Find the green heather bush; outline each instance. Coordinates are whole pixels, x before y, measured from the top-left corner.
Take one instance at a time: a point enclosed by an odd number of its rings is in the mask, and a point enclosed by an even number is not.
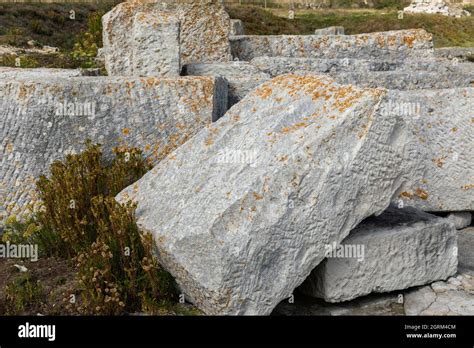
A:
[[[102,12],[94,12],[88,15],[88,30],[81,34],[71,53],[72,58],[77,61],[80,67],[85,68],[90,68],[97,67],[94,58],[97,56],[98,48],[102,46],[102,26],[101,19],[104,13]]]
[[[50,170],[51,174],[49,178],[43,175],[37,182],[39,197],[43,203],[43,209],[38,213],[37,217],[44,230],[53,231],[61,241],[60,248],[51,247],[52,255],[66,257],[74,256],[90,247],[97,238],[97,232],[103,222],[94,215],[92,209],[93,199],[97,197],[113,197],[119,192],[143,176],[150,168],[143,158],[140,149],[115,149],[116,156],[110,165],[106,165],[102,158],[101,147],[88,142],[84,151],[80,154],[68,155],[64,161],[57,161],[52,164]]]
[[[10,315],[21,314],[31,304],[40,302],[43,297],[43,292],[42,287],[39,281],[33,278],[27,273],[18,276],[9,284],[4,287],[6,302],[6,314],[12,314]]]
[[[162,314],[167,313],[175,307],[171,302],[176,303],[176,292],[173,278],[160,267],[153,251],[153,243],[151,235],[141,233],[136,223],[134,214],[135,206],[130,203],[121,206],[114,198],[120,191],[142,177],[150,168],[139,149],[131,148],[114,148],[114,158],[108,162],[104,161],[100,145],[94,145],[87,141],[85,150],[81,154],[68,155],[64,161],[56,161],[51,165],[49,177],[42,175],[37,182],[38,195],[42,201],[42,209],[26,222],[19,222],[12,218],[9,219],[6,235],[9,240],[27,240],[41,245],[40,249],[45,251],[46,255],[64,258],[73,261],[76,266],[81,301],[76,304],[67,304],[68,311],[84,314],[111,315],[127,312],[140,311]],[[19,308],[24,301],[12,297],[10,302]],[[13,289],[11,283],[8,289]]]

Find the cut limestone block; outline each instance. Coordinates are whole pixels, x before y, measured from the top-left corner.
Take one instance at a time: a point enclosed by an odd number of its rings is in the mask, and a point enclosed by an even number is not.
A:
[[[403,9],[404,12],[412,14],[417,14],[421,13],[428,14],[438,14],[446,16],[455,17],[459,17],[468,16],[472,15],[466,10],[464,10],[460,4],[453,4],[454,1],[436,0],[412,0],[411,4]],[[457,1],[458,3],[461,1]]]
[[[234,36],[237,35],[244,35],[245,33],[244,26],[242,21],[238,19],[231,19],[231,28],[230,35]]]
[[[330,26],[332,27],[328,27],[320,29],[316,29],[314,33],[316,35],[344,35],[345,33],[344,27],[342,26]]]
[[[400,59],[412,56],[420,58],[433,57],[433,44],[432,35],[421,29],[405,30],[353,35],[330,36],[308,35],[283,35],[279,36],[251,35],[233,36],[230,40],[233,56],[241,60],[249,61],[256,57],[266,56],[273,57],[318,58],[348,58],[367,59],[371,58],[386,59]]]
[[[105,59],[105,67],[110,76],[161,76],[166,77],[179,76],[180,70],[180,44],[179,39],[180,23],[176,16],[169,12],[159,10],[158,4],[137,2],[123,2],[102,17],[103,29],[103,37],[104,47],[102,53]]]
[[[254,66],[246,62],[229,62],[227,63],[188,64],[184,67],[183,71],[185,75],[196,76],[212,76],[225,78],[228,82],[229,89],[228,94],[229,99],[228,104],[229,108],[238,102],[242,99],[257,86],[270,79],[270,76],[266,73],[262,72]]]
[[[375,292],[389,292],[426,284],[438,280],[446,279],[457,272],[457,233],[452,223],[442,218],[411,208],[402,209],[390,208],[380,216],[369,218],[354,229],[349,236],[339,245],[328,245],[327,250],[328,258],[315,269],[300,288],[307,295],[323,298],[326,302],[339,302],[346,301]]]
[[[447,219],[454,223],[455,226],[457,230],[463,229],[471,225],[472,219],[472,214],[469,212],[452,212],[454,213],[450,213],[447,217]]]
[[[0,67],[0,79],[12,79],[35,78],[41,78],[62,77],[66,78],[71,77],[88,76],[94,69],[91,70],[87,69],[86,70],[80,69],[60,69],[38,68],[20,68]]]
[[[404,70],[406,71],[372,72],[342,73],[331,73],[338,83],[345,84],[355,84],[362,87],[368,87],[372,88],[379,87],[390,89],[402,90],[425,89],[441,89],[467,87],[474,87],[474,70],[467,72],[463,71],[442,73],[438,72],[414,71]]]
[[[147,76],[176,77],[180,75],[181,70],[180,61],[180,24],[176,17],[169,15],[168,13],[155,11],[153,13],[139,12],[135,15],[133,23],[132,34],[134,41],[132,48],[132,76]]]
[[[151,31],[147,23],[140,31],[139,40],[146,42],[153,42],[153,46],[148,48],[144,45],[140,45],[140,51],[144,58],[148,54],[153,55],[158,46],[159,56],[164,55],[161,59],[168,61],[175,56],[176,49],[180,50],[180,64],[221,61],[229,61],[231,57],[229,41],[230,29],[230,19],[223,6],[216,0],[205,0],[197,2],[177,1],[162,1],[134,0],[121,3],[102,17],[103,29],[104,54],[107,72],[111,75],[136,75],[132,68],[134,64],[133,53],[136,40],[132,34],[133,30],[135,15],[139,13],[145,13],[155,20],[159,18]],[[176,26],[179,22],[179,45],[176,44]],[[167,46],[171,51],[167,53],[166,48]],[[155,57],[156,60],[160,61],[160,57]]]
[[[406,70],[413,71],[429,71],[439,73],[454,73],[459,74],[463,72],[469,73],[473,73],[473,65],[469,63],[455,62],[441,58],[411,59],[410,58],[397,60],[389,59],[359,59],[347,58],[337,59],[315,58],[299,58],[277,57],[257,57],[251,60],[251,64],[274,77],[279,75],[303,70],[317,73],[319,72],[332,74],[341,72],[362,73],[377,71],[402,71]]]
[[[26,204],[35,201],[34,184],[37,176],[47,172],[52,161],[63,158],[66,154],[81,151],[86,139],[103,144],[105,153],[110,155],[112,147],[119,145],[127,145],[140,148],[151,161],[159,160],[162,146],[174,147],[185,141],[222,114],[226,109],[227,96],[225,92],[225,81],[210,77],[188,77],[176,79],[100,77],[78,77],[70,78],[15,80],[0,80],[0,189],[5,194],[0,199],[9,214],[23,210]]]
[[[200,132],[161,162],[134,185],[121,192],[116,199],[122,202],[129,200],[137,202],[136,216],[139,227],[154,235],[161,263],[175,278],[186,298],[208,314],[269,314],[281,300],[290,296],[294,290],[324,258],[324,245],[342,241],[357,224],[370,215],[384,211],[392,197],[413,172],[407,157],[410,153],[406,146],[408,133],[401,118],[380,114],[379,107],[386,91],[337,85],[330,77],[283,75],[264,83],[232,108],[217,122]]]
[[[423,210],[436,212],[473,211],[474,207],[473,193],[474,189],[474,163],[472,152],[474,145],[474,131],[472,109],[474,102],[474,88],[461,88],[457,89],[431,90],[394,91],[389,92],[387,104],[383,106],[385,113],[404,117],[414,135],[413,142],[420,152],[418,159],[419,163],[424,167],[422,176],[418,178],[413,177],[402,190],[397,200],[399,206],[411,205]]]

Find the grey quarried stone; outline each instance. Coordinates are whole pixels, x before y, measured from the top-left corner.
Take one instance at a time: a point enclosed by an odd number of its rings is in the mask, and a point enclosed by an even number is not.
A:
[[[72,77],[76,77],[88,75],[89,69],[85,70],[81,69],[60,69],[38,68],[20,68],[0,67],[0,79],[18,79],[39,78],[43,78],[62,77],[67,78]]]
[[[221,61],[231,61],[229,40],[230,30],[230,18],[218,0],[186,1],[169,1],[131,0],[119,4],[102,17],[105,64],[109,75],[130,76],[145,75],[151,71],[161,70],[161,64],[172,67],[166,71],[175,71],[176,52],[179,48],[181,64]],[[137,13],[146,14],[147,20],[143,23],[135,23]],[[146,69],[134,71],[134,64],[146,65]],[[133,52],[138,52],[142,59],[136,64]],[[176,31],[179,22],[179,46],[176,42]],[[137,37],[131,34],[139,32]],[[145,60],[149,55],[150,61]],[[151,44],[148,48],[147,43]]]
[[[314,33],[316,35],[344,35],[345,33],[344,27],[342,26],[333,26],[324,28],[318,29],[316,29]]]
[[[270,79],[269,74],[262,72],[256,67],[246,62],[239,62],[220,63],[188,64],[183,69],[184,75],[195,76],[207,76],[224,77],[228,82],[229,87],[228,94],[228,106],[229,108],[238,102],[242,99],[257,86]]]
[[[230,35],[234,35],[232,36],[239,35],[244,35],[245,33],[245,31],[244,26],[242,21],[238,19],[232,19],[230,20],[231,26]]]
[[[474,315],[474,277],[470,274],[465,272],[461,272],[455,277],[451,277],[445,282],[439,281],[427,286],[412,290],[405,294],[404,308],[407,315],[424,315],[428,316],[443,315]]]
[[[151,76],[174,77],[179,76],[181,72],[180,59],[180,23],[176,17],[164,12],[155,11],[151,13],[143,12],[139,12],[135,15],[131,34],[134,41],[132,49],[132,76]]]
[[[421,29],[412,30],[405,30],[353,35],[330,36],[308,35],[282,35],[278,36],[252,35],[233,36],[230,40],[233,56],[240,60],[249,61],[256,57],[266,56],[273,57],[315,58],[350,58],[367,59],[371,58],[386,59],[399,59],[412,56],[420,57],[433,57],[433,44],[432,35]]]
[[[348,84],[355,84],[364,87],[379,87],[396,90],[431,89],[442,89],[466,87],[474,86],[474,69],[469,72],[463,71],[452,72],[418,71],[412,71],[407,70],[403,71],[373,72],[341,73],[330,73],[339,83]]]
[[[202,128],[210,124],[212,119],[217,119],[226,109],[227,96],[225,92],[225,83],[222,79],[209,77],[187,77],[175,79],[108,77],[78,77],[65,79],[61,78],[18,80],[0,80],[0,189],[4,194],[0,199],[8,214],[23,212],[27,203],[36,203],[34,184],[39,174],[46,174],[52,161],[63,158],[66,154],[81,151],[86,139],[103,144],[105,153],[109,156],[113,146],[126,145],[140,148],[150,160],[155,162],[159,159],[161,146],[177,146]]]
[[[148,75],[172,77],[180,74],[180,45],[179,38],[180,22],[171,12],[163,10],[157,3],[133,2],[124,2],[118,5],[102,17],[103,31],[103,48],[101,52],[105,60],[105,68],[110,76],[144,76]]]
[[[324,258],[324,245],[342,241],[357,224],[370,215],[383,212],[394,194],[411,173],[410,162],[405,159],[409,152],[405,146],[407,133],[401,118],[381,114],[378,109],[386,91],[338,85],[329,77],[310,75],[306,76],[282,75],[264,83],[232,108],[217,122],[200,132],[161,162],[134,185],[121,192],[116,198],[122,202],[129,200],[137,202],[136,216],[139,227],[153,234],[161,264],[173,275],[187,299],[208,314],[269,314],[281,300],[290,296],[294,290]]]
[[[459,265],[461,268],[468,269],[474,272],[474,227],[471,227],[458,231],[459,259]]]
[[[426,211],[441,212],[464,211],[474,211],[473,193],[474,189],[474,161],[471,155],[474,147],[474,134],[472,108],[474,104],[474,88],[457,88],[453,89],[399,91],[393,90],[389,91],[387,103],[382,106],[386,114],[403,116],[413,134],[411,142],[418,148],[419,154],[412,157],[423,167],[421,176],[413,177],[404,187],[396,201],[401,206],[410,205]]]
[[[472,219],[472,214],[469,212],[453,212],[448,215],[447,218],[449,221],[453,222],[457,230],[463,229],[471,225]]]
[[[305,282],[300,288],[306,294],[322,298],[328,302],[339,302],[346,301],[375,292],[389,292],[426,284],[437,280],[446,279],[457,272],[457,233],[453,224],[442,218],[411,208],[400,209],[390,208],[379,216],[367,219],[353,230],[349,236],[339,245],[327,245],[327,259],[317,266]]]
[[[434,51],[435,56],[438,57],[446,58],[451,59],[466,59],[466,58],[474,56],[474,47],[444,47],[442,48],[436,48]]]
[[[440,58],[425,58],[421,59],[411,58],[395,60],[393,59],[379,59],[375,58],[365,59],[343,58],[337,59],[315,58],[299,58],[277,57],[256,57],[250,61],[255,66],[274,77],[282,74],[294,72],[302,70],[316,73],[320,72],[333,74],[340,73],[362,73],[384,71],[405,71],[406,74],[416,71],[427,71],[435,73],[455,73],[455,75],[459,75],[464,72],[473,74],[473,64],[469,63],[455,62]]]

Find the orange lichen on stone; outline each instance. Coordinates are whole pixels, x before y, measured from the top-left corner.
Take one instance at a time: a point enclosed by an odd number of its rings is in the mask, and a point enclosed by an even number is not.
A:
[[[474,188],[474,184],[466,184],[468,185],[464,185],[461,187],[463,190],[467,190],[466,191]]]
[[[436,164],[437,167],[442,168],[444,164],[444,162],[446,158],[447,157],[442,157],[440,158],[432,159],[432,162]]]
[[[405,191],[403,193],[402,191],[399,195],[400,198],[412,199],[413,197],[413,193]]]
[[[421,199],[423,200],[427,200],[429,195],[428,194],[426,191],[420,188],[419,188],[415,190],[415,195]]]
[[[262,200],[263,198],[264,197],[256,192],[253,192],[253,197],[254,195],[255,200]]]

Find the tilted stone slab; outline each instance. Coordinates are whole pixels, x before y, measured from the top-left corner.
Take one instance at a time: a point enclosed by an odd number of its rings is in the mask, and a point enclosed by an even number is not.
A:
[[[180,75],[181,71],[180,58],[180,23],[177,18],[167,13],[161,12],[145,13],[147,12],[138,12],[134,18],[132,32],[133,43],[132,48],[132,76],[147,76],[176,77]]]
[[[305,294],[323,299],[328,302],[339,302],[346,301],[375,292],[391,292],[446,279],[457,272],[457,232],[453,224],[445,219],[411,208],[400,209],[390,208],[379,216],[369,218],[355,228],[341,244],[328,245],[326,250],[328,258],[319,264],[300,288]]]
[[[228,94],[228,106],[229,108],[242,99],[256,87],[266,81],[270,79],[269,74],[262,72],[254,66],[246,62],[230,62],[226,63],[189,64],[183,68],[184,75],[197,76],[207,76],[224,77],[228,82],[229,89]]]
[[[86,139],[103,144],[105,153],[109,155],[113,146],[126,145],[140,148],[151,161],[159,160],[161,146],[176,146],[219,117],[226,109],[225,81],[209,77],[186,77],[177,79],[90,77],[78,77],[67,79],[59,78],[16,81],[12,80],[0,80],[0,188],[4,196],[0,198],[8,214],[24,210],[25,204],[36,200],[33,186],[39,174],[46,174],[52,161],[63,158],[66,154],[81,151]]]
[[[303,70],[318,73],[329,73],[333,74],[342,72],[353,73],[362,73],[381,71],[429,71],[437,73],[453,73],[460,74],[463,72],[472,73],[474,68],[472,63],[467,63],[455,62],[444,59],[427,58],[425,59],[402,59],[398,60],[386,59],[361,59],[345,58],[337,59],[315,58],[299,58],[277,57],[257,57],[251,60],[251,64],[255,66],[264,72],[269,74],[273,77],[283,74],[295,72]]]
[[[474,211],[474,205],[473,195],[474,189],[474,163],[472,152],[474,145],[474,127],[472,109],[474,102],[474,88],[461,88],[457,89],[399,91],[389,91],[388,102],[383,109],[389,114],[403,117],[408,124],[413,133],[412,141],[420,152],[418,161],[424,169],[421,177],[413,178],[402,191],[397,201],[399,205],[411,205],[426,211],[440,212],[461,211]]]
[[[140,40],[151,42],[160,49],[158,54],[153,46],[148,48],[142,45],[140,50],[145,58],[147,54],[159,56],[153,59],[157,60],[164,54],[167,58],[170,54],[174,57],[177,47],[179,47],[181,64],[221,61],[229,61],[231,57],[229,41],[230,29],[230,19],[223,6],[216,0],[205,0],[197,2],[179,1],[167,1],[131,0],[120,4],[102,17],[103,29],[104,54],[107,72],[111,75],[142,75],[148,71],[133,71],[134,60],[133,53],[136,43],[136,39],[132,34],[135,16],[139,13],[145,13],[149,16],[155,16],[161,19],[155,26],[154,30],[149,30],[147,24],[141,31]],[[175,43],[176,35],[176,22],[179,22],[179,44]],[[166,51],[166,47],[170,48],[171,52]]]
[[[263,84],[228,111],[224,117],[198,134],[178,149],[135,184],[117,195],[120,202],[131,200],[137,202],[136,216],[140,228],[154,235],[161,264],[173,275],[187,298],[207,314],[269,314],[280,301],[290,296],[293,291],[324,258],[324,245],[342,241],[357,224],[370,215],[384,211],[394,194],[411,173],[410,162],[406,160],[404,126],[401,118],[381,115],[378,108],[385,91],[337,85],[332,79],[322,76],[282,75]]]
[[[267,36],[263,35],[233,36],[230,41],[233,56],[241,60],[249,61],[256,57],[266,56],[273,57],[316,58],[356,58],[360,59],[381,58],[399,59],[412,56],[421,57],[433,57],[433,44],[432,35],[421,29],[393,31],[366,34],[331,36],[307,35],[283,35]]]

